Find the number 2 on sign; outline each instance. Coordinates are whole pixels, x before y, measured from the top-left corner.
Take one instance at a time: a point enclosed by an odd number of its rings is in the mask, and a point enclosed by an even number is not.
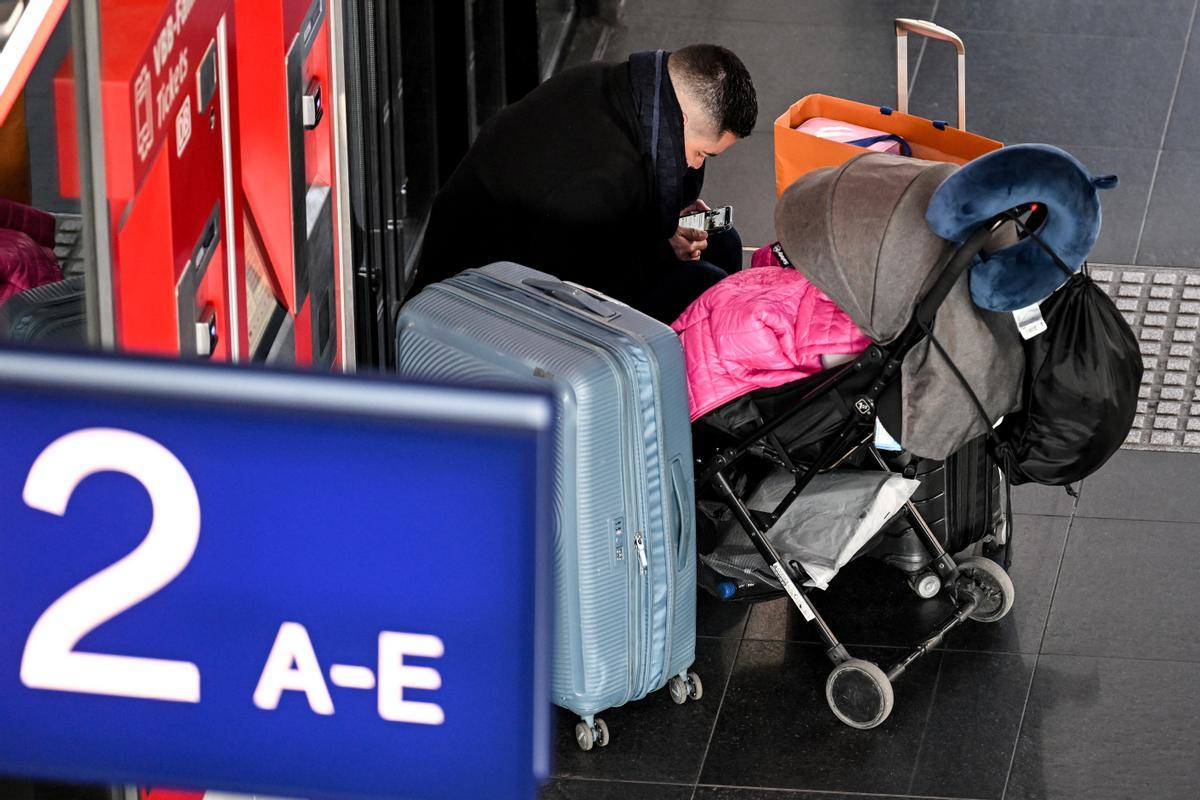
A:
[[[85,478],[104,471],[125,474],[140,482],[150,497],[153,513],[150,528],[144,540],[128,555],[78,584],[51,604],[36,621],[28,637],[21,662],[21,682],[32,688],[193,703],[200,701],[200,672],[195,664],[183,661],[82,652],[74,649],[83,636],[162,589],[183,571],[193,556],[199,539],[200,509],[195,486],[183,465],[165,447],[140,434],[118,429],[96,428],[75,431],[54,441],[34,460],[22,496],[29,507],[59,516],[64,515],[72,493]]]
[[[164,588],[188,566],[198,545],[200,526],[200,506],[195,486],[184,465],[162,445],[140,434],[120,429],[90,428],[64,435],[50,444],[34,461],[24,485],[23,498],[29,507],[62,517],[78,485],[90,475],[111,471],[137,479],[150,496],[153,514],[148,534],[132,552],[64,593],[39,616],[26,639],[19,677],[28,688],[190,703],[200,702],[200,673],[196,664],[184,661],[83,652],[75,649],[86,635]],[[405,657],[440,658],[444,653],[443,640],[433,635],[382,631],[378,640],[378,714],[386,721],[440,726],[446,717],[438,704],[405,698],[405,689],[436,690],[441,687],[441,675],[435,668],[405,663]],[[262,710],[276,710],[284,691],[303,692],[316,714],[333,714],[333,703],[306,629],[297,622],[282,623],[252,699]],[[364,666],[334,664],[329,673],[335,686],[367,690],[376,687],[376,674]]]

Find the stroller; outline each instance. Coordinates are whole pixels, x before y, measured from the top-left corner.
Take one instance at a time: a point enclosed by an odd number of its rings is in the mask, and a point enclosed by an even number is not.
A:
[[[972,556],[957,562],[911,499],[902,507],[913,532],[899,547],[888,542],[889,562],[905,561],[904,570],[923,579],[922,597],[944,590],[954,604],[954,612],[900,660],[885,668],[851,656],[817,609],[804,585],[811,577],[797,560],[784,557],[770,539],[773,528],[816,476],[848,463],[862,469],[902,472],[909,463],[909,453],[881,453],[873,444],[878,420],[906,444],[921,442],[921,455],[940,459],[964,446],[983,447],[978,437],[988,429],[958,380],[972,385],[992,421],[1017,407],[1024,364],[1020,341],[1010,319],[971,307],[966,272],[976,255],[998,243],[994,237],[1012,235],[1011,214],[1028,221],[1033,204],[1011,209],[982,224],[957,248],[931,234],[922,215],[935,188],[956,167],[874,153],[859,156],[837,169],[819,170],[798,181],[781,200],[775,221],[792,263],[836,301],[874,341],[852,361],[781,386],[755,390],[701,416],[693,423],[697,495],[727,508],[781,588],[750,599],[787,595],[805,619],[815,625],[834,667],[826,683],[826,700],[837,718],[851,726],[867,730],[884,722],[893,707],[892,683],[963,621],[996,622],[1012,608],[1016,590],[1004,567],[989,558]],[[807,244],[795,247],[782,232],[789,223],[780,217],[800,211],[799,220],[831,220],[840,212],[852,215],[854,228],[877,226],[883,233],[859,247],[833,231],[803,233]],[[879,169],[892,175],[908,170],[895,187],[898,207],[888,214],[865,215],[837,191],[855,191],[855,180],[877,179]],[[856,254],[895,249],[895,235],[906,215],[914,235],[902,234],[900,243],[918,243],[897,259],[872,261],[875,267],[899,272],[900,289],[886,289],[879,275],[846,276],[846,263],[865,264]],[[795,482],[772,510],[752,510],[747,498],[765,471],[788,470]],[[985,358],[960,371],[937,338],[950,349],[974,346],[953,336],[972,329],[954,316],[972,315]],[[989,544],[1005,545],[1005,518],[997,513]],[[940,311],[951,317],[952,329],[936,336]],[[924,388],[925,396],[905,397],[905,384]],[[920,257],[934,260],[918,269],[909,264]],[[882,538],[879,534],[858,553],[868,552]],[[935,419],[923,419],[923,405]]]

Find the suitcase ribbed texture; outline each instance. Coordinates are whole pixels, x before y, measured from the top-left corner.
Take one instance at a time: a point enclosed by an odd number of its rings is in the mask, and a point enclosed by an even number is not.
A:
[[[405,376],[479,384],[492,383],[551,386],[560,425],[555,457],[555,626],[553,700],[583,716],[644,696],[693,663],[695,636],[695,558],[690,431],[682,350],[674,333],[667,327],[611,300],[584,295],[584,309],[531,287],[526,281],[550,282],[569,294],[572,288],[540,273],[512,264],[499,264],[461,274],[425,290],[402,309],[397,334],[398,369]],[[643,537],[648,570],[642,574],[636,536]]]

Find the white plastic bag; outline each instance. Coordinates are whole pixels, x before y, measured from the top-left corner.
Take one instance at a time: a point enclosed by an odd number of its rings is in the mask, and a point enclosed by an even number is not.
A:
[[[800,563],[811,578],[806,585],[826,590],[829,582],[905,504],[921,482],[895,474],[877,471],[839,470],[817,475],[766,534],[784,561],[794,560]],[[721,574],[735,576],[753,575],[771,584],[777,583],[738,524],[729,518],[732,529],[724,531],[722,544],[712,553],[700,557]],[[794,477],[788,470],[781,469],[769,475],[754,491],[745,504],[753,510],[771,513],[794,485]]]

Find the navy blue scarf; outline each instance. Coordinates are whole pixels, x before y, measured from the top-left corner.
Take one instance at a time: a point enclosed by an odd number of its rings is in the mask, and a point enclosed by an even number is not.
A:
[[[684,152],[683,115],[674,91],[667,67],[668,51],[634,53],[628,60],[634,99],[640,125],[642,152],[650,157],[655,171],[660,230],[664,238],[673,235],[677,229],[680,209],[696,199],[702,179],[702,170],[684,184],[688,169]]]

